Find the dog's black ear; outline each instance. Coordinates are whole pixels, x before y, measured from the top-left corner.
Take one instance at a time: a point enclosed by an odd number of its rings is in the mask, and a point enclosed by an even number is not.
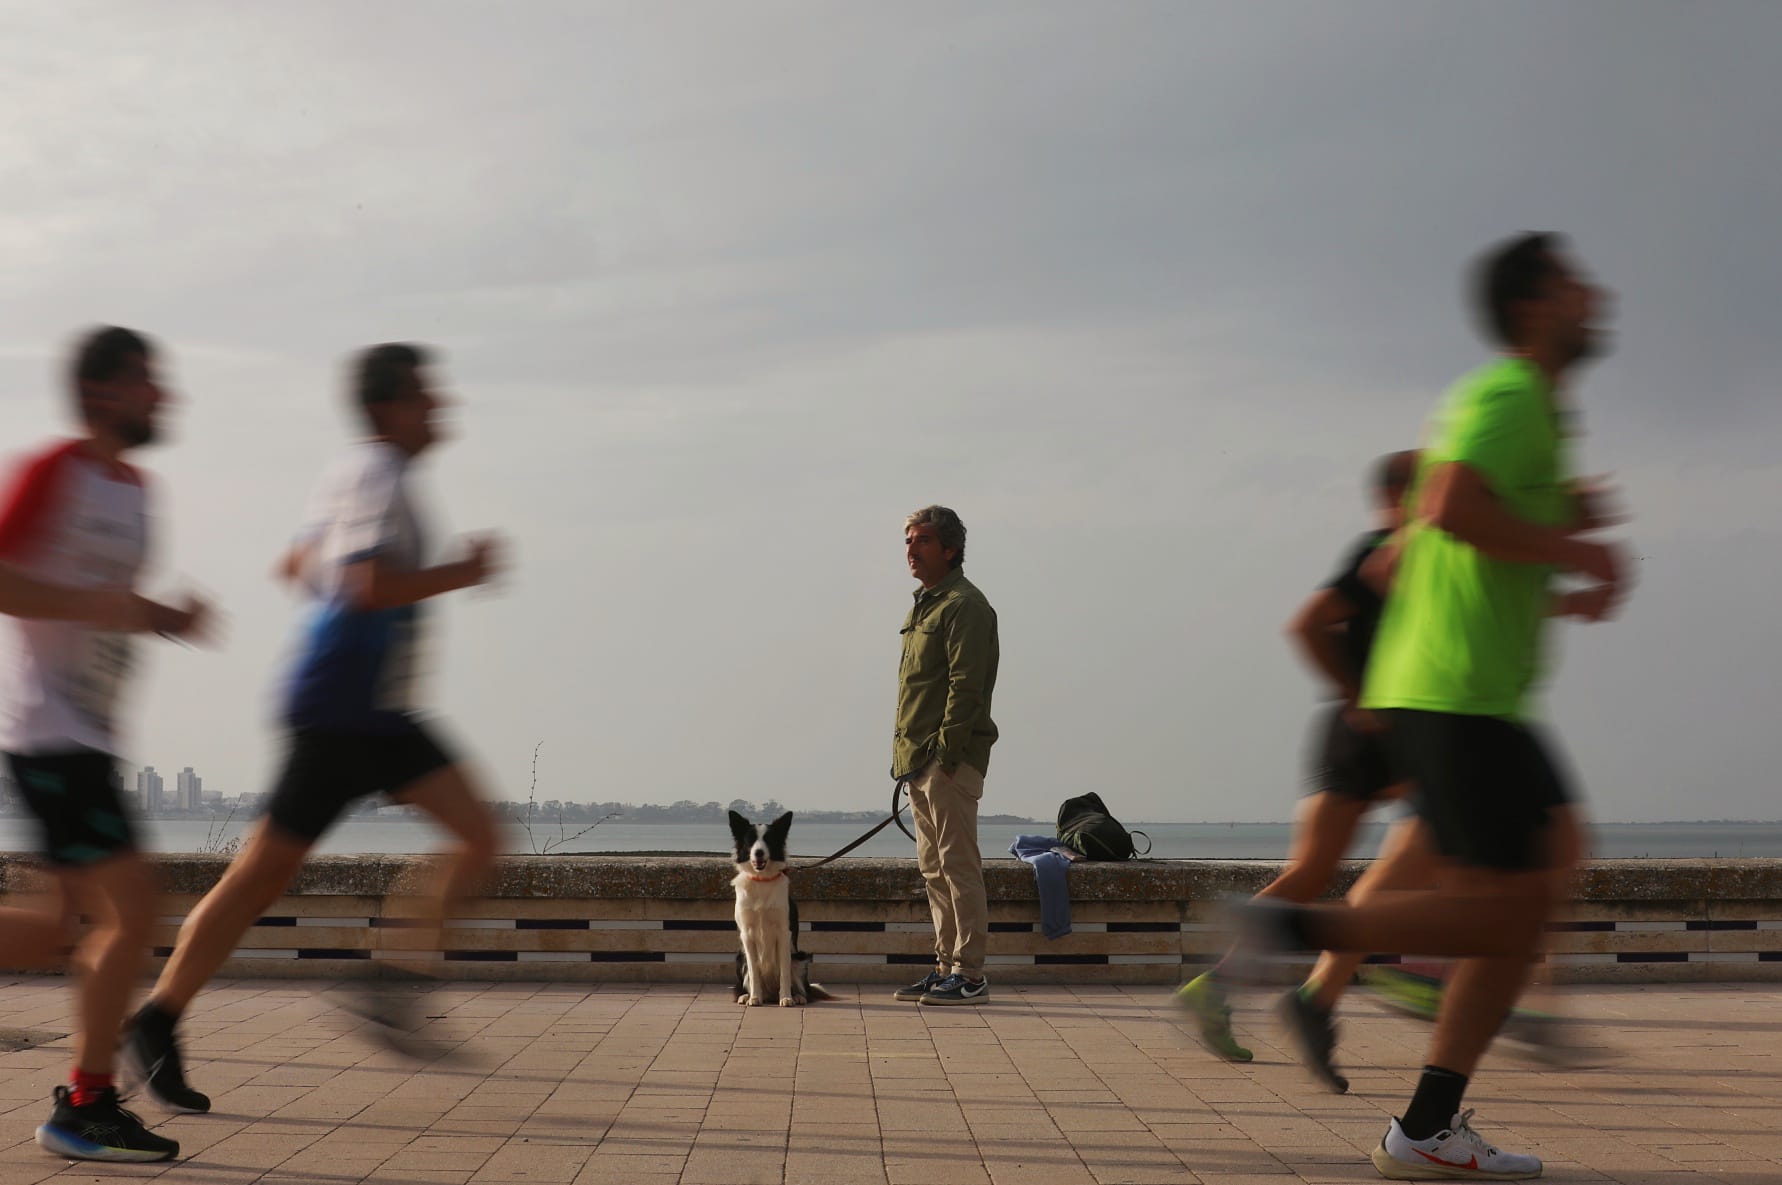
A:
[[[752,843],[755,837],[754,824],[738,813],[733,810],[728,812],[729,825],[735,840],[740,843],[747,842]]]
[[[766,833],[770,840],[776,839],[783,845],[793,820],[793,812],[788,811],[773,821],[768,827]]]

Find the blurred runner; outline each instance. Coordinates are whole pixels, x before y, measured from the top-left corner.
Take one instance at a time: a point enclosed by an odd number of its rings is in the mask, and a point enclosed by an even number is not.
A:
[[[282,702],[288,752],[265,817],[218,883],[191,912],[148,1002],[131,1021],[128,1045],[151,1091],[171,1108],[207,1112],[211,1100],[186,1083],[176,1024],[189,1003],[229,957],[245,931],[286,889],[315,843],[351,804],[376,792],[424,810],[454,835],[458,846],[438,868],[432,889],[413,919],[392,919],[398,944],[415,952],[437,949],[440,929],[453,904],[469,895],[492,865],[497,840],[491,813],[467,770],[419,710],[413,687],[425,619],[423,601],[490,582],[499,570],[497,544],[487,537],[470,541],[459,560],[430,565],[427,535],[407,489],[410,465],[438,439],[435,412],[445,404],[426,371],[428,356],[420,347],[390,343],[366,350],[356,360],[354,398],[371,432],[323,476],[305,526],[281,563],[281,575],[304,590],[313,604]],[[409,996],[371,989],[357,1008],[392,1046],[402,1050],[413,1023]]]

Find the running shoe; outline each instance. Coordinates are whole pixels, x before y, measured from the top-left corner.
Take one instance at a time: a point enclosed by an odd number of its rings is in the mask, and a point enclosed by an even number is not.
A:
[[[1472,1108],[1455,1115],[1450,1127],[1425,1140],[1412,1140],[1404,1134],[1397,1117],[1391,1120],[1387,1133],[1372,1154],[1373,1163],[1383,1176],[1396,1180],[1523,1180],[1541,1177],[1543,1164],[1536,1156],[1502,1151],[1486,1141],[1470,1127]]]
[[[894,994],[894,999],[905,1002],[918,1002],[931,990],[946,978],[939,970],[930,971],[922,980],[898,989]]]
[[[1372,991],[1380,1001],[1395,1010],[1420,1019],[1433,1020],[1439,1010],[1443,992],[1442,979],[1410,972],[1388,965],[1364,965],[1359,974],[1362,983]]]
[[[1302,1061],[1315,1077],[1335,1093],[1347,1093],[1349,1085],[1347,1078],[1335,1069],[1332,1058],[1336,1042],[1336,1029],[1330,1012],[1305,997],[1300,989],[1294,989],[1283,996],[1278,1006],[1278,1012],[1298,1051]]]
[[[386,1049],[412,1059],[425,1060],[435,1056],[436,1051],[415,1034],[426,1021],[425,1012],[413,988],[398,987],[386,982],[366,981],[353,984],[337,998],[348,1012],[370,1023],[370,1036]]]
[[[1234,1062],[1250,1062],[1253,1057],[1252,1051],[1238,1044],[1234,1037],[1231,1024],[1231,1009],[1224,992],[1214,972],[1208,970],[1176,990],[1172,998],[1176,1004],[1191,1014],[1197,1023],[1202,1041],[1211,1050],[1221,1057]]]
[[[127,1024],[122,1043],[126,1062],[152,1096],[168,1108],[178,1111],[204,1113],[211,1109],[211,1098],[189,1086],[184,1077],[182,1057],[174,1027],[161,1015],[146,1007],[137,1012]]]
[[[1578,1070],[1599,1067],[1615,1060],[1612,1050],[1587,1042],[1576,1022],[1564,1016],[1528,1009],[1516,1008],[1499,1033],[1506,1044],[1533,1060],[1554,1068]]]
[[[177,1156],[180,1147],[176,1141],[157,1136],[148,1131],[136,1115],[120,1106],[117,1091],[112,1087],[101,1089],[93,1100],[82,1106],[73,1105],[71,1087],[58,1085],[53,1093],[54,1105],[50,1120],[36,1129],[36,1141],[45,1151],[68,1159],[115,1162],[146,1162],[167,1160]]]
[[[973,980],[961,974],[955,973],[942,980],[921,997],[918,1003],[923,1006],[938,1005],[971,1005],[988,1002],[988,985],[986,979]]]

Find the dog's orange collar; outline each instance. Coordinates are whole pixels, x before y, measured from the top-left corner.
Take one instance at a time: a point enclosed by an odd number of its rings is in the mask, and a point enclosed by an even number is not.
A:
[[[774,881],[785,875],[784,869],[768,877],[754,875],[753,873],[745,873],[751,881],[766,883]]]

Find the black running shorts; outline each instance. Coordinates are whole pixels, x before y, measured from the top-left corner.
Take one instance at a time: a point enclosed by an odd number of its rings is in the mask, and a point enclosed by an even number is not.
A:
[[[1397,709],[1385,713],[1391,724],[1388,735],[1396,766],[1415,782],[1414,796],[1418,815],[1426,822],[1442,855],[1464,866],[1510,871],[1539,869],[1548,863],[1548,827],[1552,810],[1573,799],[1566,777],[1549,749],[1527,724],[1491,717]]]
[[[370,733],[298,728],[290,733],[288,754],[267,810],[267,817],[284,832],[313,843],[355,802],[380,792],[399,802],[405,789],[430,773],[454,764],[455,760],[429,729],[412,719],[399,731]]]
[[[1398,782],[1384,733],[1364,733],[1351,728],[1339,706],[1316,719],[1314,726],[1311,771],[1308,786],[1309,793],[1329,793],[1363,802],[1372,802]]]
[[[41,827],[41,849],[52,864],[66,869],[93,866],[119,853],[138,849],[133,821],[124,806],[115,775],[115,761],[109,754],[85,748],[42,755],[6,755],[22,799]]]

